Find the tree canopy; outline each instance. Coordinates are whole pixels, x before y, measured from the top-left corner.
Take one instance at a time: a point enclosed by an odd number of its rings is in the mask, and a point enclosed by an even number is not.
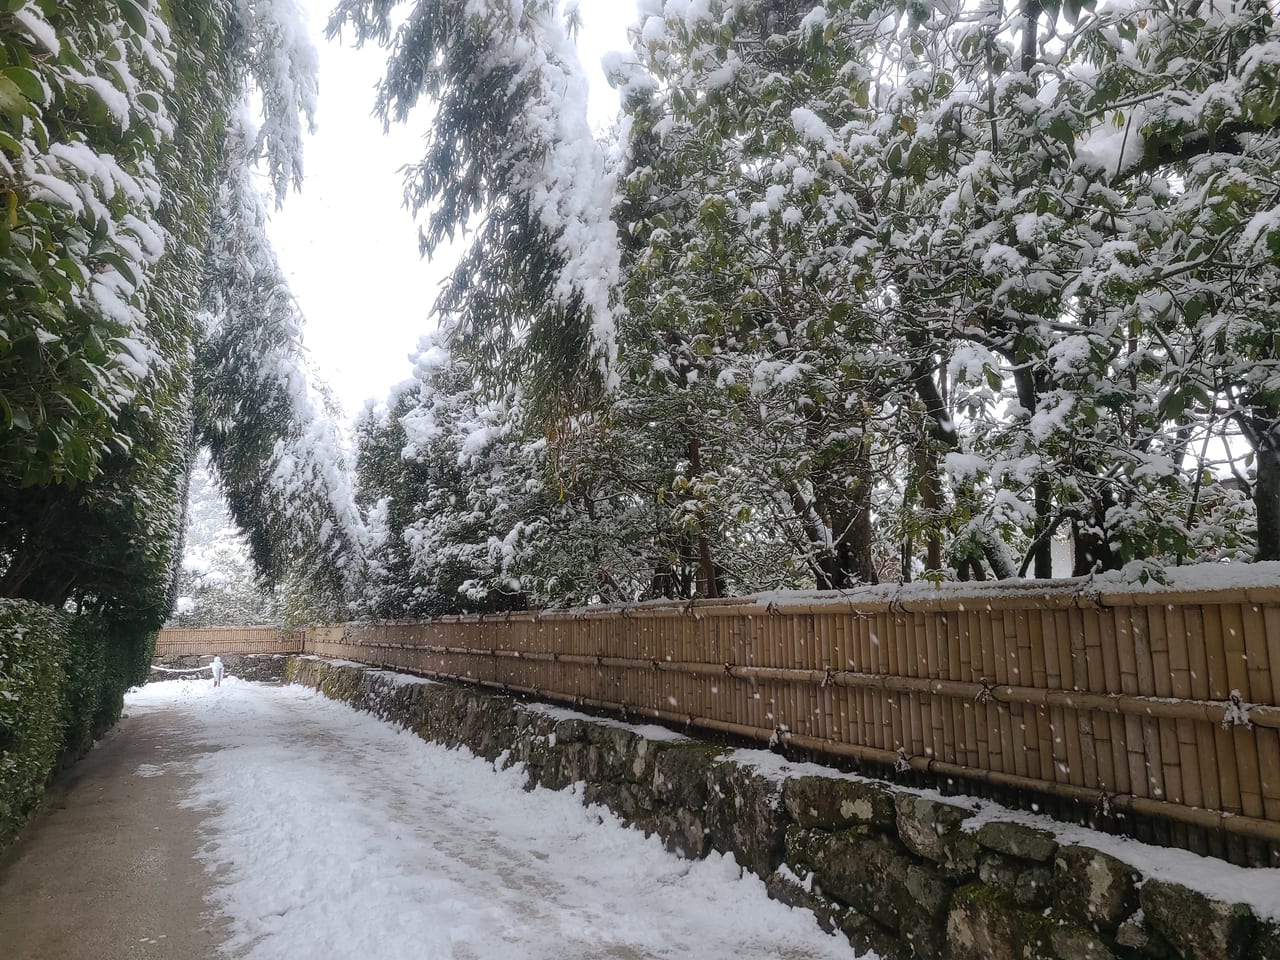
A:
[[[702,596],[787,585],[838,588],[879,579],[1045,576],[1119,569],[1141,579],[1186,561],[1280,558],[1280,322],[1277,317],[1278,24],[1267,3],[905,3],[870,0],[645,0],[629,51],[608,65],[624,104],[616,127],[599,141],[586,135],[571,46],[573,15],[549,3],[343,0],[329,28],[388,46],[391,62],[376,105],[390,123],[423,95],[438,109],[422,161],[408,161],[407,199],[426,215],[426,246],[474,221],[470,250],[437,308],[443,331],[387,410],[368,414],[361,432],[359,495],[379,519],[369,556],[406,594],[453,593],[460,608],[484,599],[540,603]],[[578,247],[578,223],[538,205],[546,197],[607,196],[617,269]],[[562,297],[586,273],[608,287],[610,375],[595,378],[585,358],[601,355]]]
[[[87,3],[34,0],[9,4],[0,17],[0,268],[4,273],[0,361],[0,595],[80,608],[144,631],[158,627],[169,614],[182,541],[188,479],[198,447],[208,446],[264,575],[280,579],[296,563],[339,585],[359,548],[358,526],[326,414],[306,375],[297,312],[264,233],[263,202],[248,173],[260,161],[277,196],[301,181],[301,137],[314,111],[316,59],[291,0],[194,0],[174,5],[145,0]]]
[[[468,246],[434,309],[439,331],[423,342],[414,378],[361,418],[350,464],[325,391],[308,374],[299,313],[265,232],[268,205],[250,171],[261,170],[276,200],[301,181],[301,140],[315,113],[316,61],[292,0],[117,0],[109,5],[31,0],[0,13],[0,298],[0,593],[156,626],[172,606],[191,464],[204,447],[265,583],[306,582],[312,594],[378,617],[651,597],[691,598],[783,586],[837,588],[886,579],[1046,576],[1116,570],[1144,578],[1186,561],[1280,558],[1280,383],[1277,24],[1268,4],[975,2],[968,4],[867,0],[644,0],[626,52],[608,64],[623,105],[614,127],[597,138],[586,120],[586,82],[575,52],[576,7],[551,0],[337,0],[328,31],[387,49],[387,71],[371,105],[386,124],[405,122],[417,103],[432,105],[421,157],[405,158],[405,204],[420,218],[423,253],[463,236]]]

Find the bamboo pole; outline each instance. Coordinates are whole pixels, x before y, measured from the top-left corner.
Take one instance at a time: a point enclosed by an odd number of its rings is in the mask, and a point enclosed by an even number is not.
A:
[[[1273,682],[1275,672],[1280,670],[1280,661],[1273,663],[1268,660],[1266,625],[1262,608],[1256,604],[1242,604],[1240,609],[1243,656],[1247,670],[1248,700],[1261,703],[1277,703]]]
[[[567,621],[610,619],[623,615],[632,617],[729,616],[772,613],[782,615],[821,613],[844,610],[860,615],[897,611],[935,613],[971,610],[980,605],[1003,609],[1039,609],[1161,606],[1167,604],[1186,606],[1217,604],[1227,593],[1261,605],[1280,603],[1280,587],[1215,590],[1094,591],[1086,579],[1051,585],[1035,582],[1015,584],[1003,583],[986,593],[979,587],[969,596],[949,592],[936,596],[907,591],[897,595],[885,595],[883,588],[868,593],[831,591],[806,597],[746,598],[727,598],[679,603],[661,600],[627,605],[603,605],[572,609],[549,609],[497,614],[478,614],[441,617],[432,622],[443,624],[468,624],[522,620]]]
[[[932,679],[959,681],[968,680],[960,624],[961,614],[943,612],[932,618],[937,621],[939,656],[939,676]],[[967,762],[967,740],[963,705],[952,697],[943,701],[944,744],[941,758],[951,762]]]

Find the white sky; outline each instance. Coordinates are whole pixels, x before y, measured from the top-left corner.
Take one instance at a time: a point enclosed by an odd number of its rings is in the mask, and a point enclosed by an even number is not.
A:
[[[371,45],[362,50],[324,40],[323,29],[335,0],[302,0],[320,58],[320,90],[316,134],[306,141],[304,187],[273,214],[268,230],[283,268],[307,321],[305,339],[317,373],[331,386],[349,418],[360,412],[367,399],[385,400],[390,387],[410,377],[409,355],[432,326],[427,316],[436,291],[453,263],[448,251],[439,252],[434,263],[419,259],[416,225],[403,205],[399,167],[420,158],[427,113],[383,135],[381,123],[372,117],[373,89],[385,63],[385,52]],[[635,18],[636,0],[581,0],[580,56],[591,82],[591,121],[600,128],[617,113],[617,94],[606,83],[598,64],[606,52],[627,48],[626,28]]]

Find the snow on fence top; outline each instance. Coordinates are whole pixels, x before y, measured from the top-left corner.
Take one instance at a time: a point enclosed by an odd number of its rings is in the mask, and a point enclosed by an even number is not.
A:
[[[992,608],[1148,605],[1183,603],[1202,597],[1209,602],[1222,591],[1237,591],[1254,603],[1280,601],[1280,561],[1256,563],[1206,563],[1164,570],[1162,582],[1150,579],[1144,583],[1117,573],[1054,580],[1016,579],[983,582],[923,581],[907,584],[886,584],[839,590],[780,590],[711,600],[677,601],[663,599],[634,603],[439,617],[440,623],[474,623],[518,620],[581,619],[665,615],[674,610],[699,616],[738,616],[746,614],[856,611],[863,614],[884,610],[920,611]]]

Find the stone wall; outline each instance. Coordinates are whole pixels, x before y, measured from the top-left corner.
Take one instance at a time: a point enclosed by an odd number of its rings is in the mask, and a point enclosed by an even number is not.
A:
[[[734,751],[658,728],[633,726],[518,700],[471,687],[430,682],[346,664],[299,656],[289,660],[287,676],[448,747],[462,747],[505,767],[522,763],[530,784],[557,790],[581,782],[584,802],[604,804],[629,825],[660,837],[671,851],[693,859],[713,850],[732,853],[742,865],[764,878],[773,897],[812,910],[825,929],[842,931],[856,948],[874,948],[885,958],[923,957],[968,960],[1280,960],[1280,927],[1260,921],[1247,906],[1216,901],[1181,884],[1142,876],[1125,862],[1086,844],[1061,842],[1053,832],[985,816],[975,829],[973,811],[957,802],[807,765],[786,765],[759,751]]]
[[[288,655],[270,654],[238,655],[227,654],[221,656],[226,668],[226,675],[249,681],[266,682],[279,682],[283,680],[289,659]],[[169,673],[165,671],[184,671],[207,667],[213,659],[212,655],[184,655],[180,656],[157,656],[153,661],[153,666],[165,669],[153,669],[148,676],[147,683],[190,677],[202,677],[208,680],[212,675],[206,670],[201,674],[192,673],[182,674]]]

